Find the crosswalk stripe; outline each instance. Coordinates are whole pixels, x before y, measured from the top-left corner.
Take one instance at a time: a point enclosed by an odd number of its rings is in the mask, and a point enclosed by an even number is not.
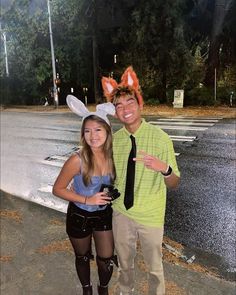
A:
[[[214,126],[214,123],[217,123],[220,118],[210,118],[198,119],[200,118],[195,119],[191,117],[187,118],[188,117],[180,117],[176,118],[160,118],[155,121],[149,121],[150,124],[157,125],[161,125],[161,129],[172,130],[184,130],[203,131],[207,130],[209,126],[210,127]],[[61,168],[66,160],[68,159],[72,152],[77,150],[82,147],[74,147],[71,152],[61,156],[59,155],[54,155],[47,158],[39,162],[42,164]],[[172,140],[175,141],[191,142],[195,140],[197,136],[169,135]],[[50,191],[52,187],[45,187],[40,189],[42,190]],[[75,131],[75,129],[68,128],[67,131]],[[175,153],[175,156],[179,156],[181,153]]]
[[[40,165],[41,164],[52,166],[59,167],[61,168],[62,167],[64,163],[63,162],[53,161],[45,160],[39,161]]]
[[[221,120],[224,118],[222,117],[214,117],[216,116],[209,117],[211,116],[207,117],[201,117],[185,116],[175,116],[177,117],[173,117],[157,118],[160,119],[181,119],[185,120],[185,119],[189,120],[187,119],[192,120]]]
[[[208,129],[207,127],[196,127],[192,126],[194,127],[188,126],[176,126],[168,125],[164,125],[162,126],[161,127],[161,128],[167,130],[165,129],[170,130],[189,130],[200,131],[204,131]],[[154,125],[158,125],[158,122],[153,121],[149,122]]]
[[[48,161],[54,160],[58,160],[65,161],[68,159],[68,156],[52,156],[48,158]]]
[[[64,164],[65,163],[61,161],[57,161],[57,156],[53,156],[52,159],[53,160],[45,160],[39,161],[40,164],[47,165],[55,167],[57,167],[61,168]],[[181,154],[179,153],[175,153],[175,156],[179,156]]]
[[[220,120],[216,119],[199,119],[183,118],[159,118],[155,121],[175,121],[179,122],[177,121],[183,122],[181,121],[186,122],[201,122],[212,123],[216,123]]]
[[[184,140],[188,139],[192,139],[193,140],[197,138],[196,136],[189,136],[175,135],[170,135],[169,134],[170,138],[175,139],[176,138],[180,138]]]
[[[194,139],[190,139],[186,138],[187,139],[179,138],[172,138],[172,141],[187,142],[191,142],[195,140]]]
[[[194,136],[190,136],[174,135],[169,135],[169,137],[173,140],[171,141],[176,141],[191,142],[193,141],[198,137]]]
[[[189,122],[167,122],[173,126],[174,125],[180,125],[195,126],[202,126],[211,127],[215,125],[214,123],[205,123]],[[156,121],[156,124],[161,125],[165,125],[168,123],[166,122]],[[153,122],[152,123],[153,125]]]
[[[47,185],[45,186],[41,186],[38,190],[38,191],[48,193],[52,193],[52,185]]]
[[[38,196],[33,196],[30,200],[35,203],[39,204],[45,207],[53,209],[59,211],[63,213],[66,213],[67,211],[68,201],[61,199],[60,199],[56,197],[50,196],[50,199],[47,195],[47,197],[42,197],[44,196],[36,195]]]

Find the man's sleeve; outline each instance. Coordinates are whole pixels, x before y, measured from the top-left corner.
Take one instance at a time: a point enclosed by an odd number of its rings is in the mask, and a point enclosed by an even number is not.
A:
[[[168,151],[167,156],[167,161],[168,165],[170,165],[173,170],[173,171],[176,175],[180,177],[180,171],[179,171],[177,163],[174,149],[172,140],[169,137],[169,141],[167,147]]]

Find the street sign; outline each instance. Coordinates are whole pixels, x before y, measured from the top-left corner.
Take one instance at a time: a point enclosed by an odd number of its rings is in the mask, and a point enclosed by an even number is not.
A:
[[[184,90],[174,90],[174,98],[173,107],[176,108],[183,108],[184,96]]]

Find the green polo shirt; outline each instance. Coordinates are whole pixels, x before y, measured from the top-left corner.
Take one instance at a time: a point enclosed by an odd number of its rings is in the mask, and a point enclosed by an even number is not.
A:
[[[145,167],[142,162],[136,162],[134,196],[134,206],[128,210],[123,205],[126,180],[127,163],[131,147],[130,133],[123,127],[114,134],[113,149],[117,177],[116,180],[116,186],[121,194],[120,198],[119,198],[113,202],[113,209],[118,211],[143,225],[159,227],[164,225],[164,221],[166,204],[166,187],[163,176],[160,172],[156,172]],[[148,123],[142,118],[142,123],[137,131],[133,135],[135,138],[138,157],[138,151],[144,151],[148,154],[157,157],[171,166],[175,174],[179,176],[180,174],[177,165],[172,142],[167,134],[158,127]]]

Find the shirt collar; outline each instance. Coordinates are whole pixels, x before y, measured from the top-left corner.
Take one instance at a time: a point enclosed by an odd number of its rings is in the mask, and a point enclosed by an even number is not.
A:
[[[138,137],[141,132],[142,134],[142,131],[145,127],[147,124],[146,120],[143,118],[141,119],[141,123],[139,127],[136,131],[136,132],[132,134],[133,133],[130,133],[124,126],[123,129],[124,131],[127,136],[130,137],[130,135],[133,135],[134,137]]]

